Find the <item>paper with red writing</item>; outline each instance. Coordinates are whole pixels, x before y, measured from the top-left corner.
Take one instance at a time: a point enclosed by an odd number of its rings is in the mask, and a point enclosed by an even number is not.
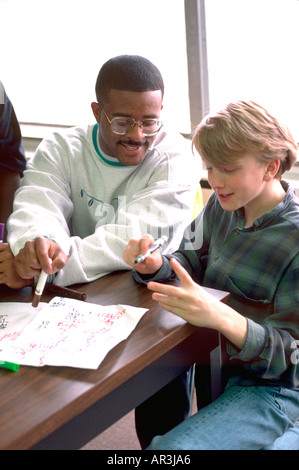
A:
[[[15,341],[20,335],[23,330],[36,316],[39,311],[47,304],[45,303],[39,303],[38,307],[34,308],[30,303],[7,302],[0,302],[0,350],[2,350],[5,346],[9,345],[11,341]]]
[[[42,366],[46,365],[75,367],[91,369],[96,369],[110,350],[117,344],[127,338],[147,310],[140,308],[124,305],[116,305],[104,306],[66,298],[55,297],[49,304],[44,304],[37,313],[33,312],[27,303],[13,303],[21,318],[19,335],[17,321],[10,321],[12,311],[6,316],[7,326],[0,330],[0,361],[14,362],[21,365]],[[22,309],[28,312],[28,323],[24,326],[26,322],[21,314]],[[9,341],[8,334],[12,335]],[[0,306],[0,311],[3,303]]]

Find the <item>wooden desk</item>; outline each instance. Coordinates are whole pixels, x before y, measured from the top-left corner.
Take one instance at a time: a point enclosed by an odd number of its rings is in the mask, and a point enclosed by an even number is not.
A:
[[[87,301],[104,305],[121,303],[144,307],[149,309],[127,340],[122,342],[110,351],[98,369],[94,371],[90,370],[62,367],[46,367],[38,368],[23,366],[15,373],[0,368],[0,449],[76,449],[81,447],[177,376],[189,365],[195,362],[206,364],[209,360],[209,352],[218,345],[218,335],[211,330],[193,327],[177,317],[164,310],[152,300],[150,291],[144,286],[134,282],[131,272],[125,271],[110,274],[90,284],[77,286],[79,291],[86,292]],[[15,291],[0,285],[0,302],[11,301],[30,302],[32,298],[32,288]],[[225,302],[229,302],[229,295],[223,292],[210,290],[218,299]],[[43,296],[41,301],[49,301],[51,296]]]

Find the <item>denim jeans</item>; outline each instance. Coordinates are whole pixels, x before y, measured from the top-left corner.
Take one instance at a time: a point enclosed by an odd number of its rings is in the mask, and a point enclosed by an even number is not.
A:
[[[299,392],[279,387],[261,386],[255,386],[245,387],[228,384],[224,392],[219,398],[190,417],[163,436],[156,436],[152,441],[149,450],[239,450],[299,449]]]

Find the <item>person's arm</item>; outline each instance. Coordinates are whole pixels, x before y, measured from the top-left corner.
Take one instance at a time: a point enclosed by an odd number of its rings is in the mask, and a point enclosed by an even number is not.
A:
[[[15,264],[15,260],[14,256],[11,251],[9,245],[6,243],[0,243],[0,284],[4,284],[11,288],[18,289],[28,286],[33,284],[34,279],[32,278],[24,279],[18,275]]]
[[[273,304],[273,313],[260,322],[248,318],[248,333],[246,343],[241,351],[234,350],[231,346],[227,349],[232,358],[239,360],[243,363],[247,370],[249,370],[255,375],[263,379],[276,380],[280,378],[293,386],[299,387],[299,356],[298,352],[299,340],[299,255],[297,255],[289,265],[279,283],[277,287]]]
[[[179,316],[191,324],[197,326],[210,328],[218,331],[222,334],[232,343],[238,348],[242,349],[245,343],[247,335],[247,319],[241,315],[229,306],[220,302],[207,292],[200,285],[193,281],[191,277],[175,258],[171,258],[170,264],[181,283],[180,287],[154,282],[148,282],[148,288],[153,291],[153,299],[158,301],[163,308]]]
[[[20,128],[13,106],[6,94],[2,83],[0,81],[0,222],[5,223],[13,209],[13,202],[15,191],[19,188],[22,174],[26,167],[26,160],[24,150],[22,144],[22,140]],[[6,232],[5,237],[6,240]]]
[[[178,250],[169,254],[161,256],[159,251],[156,251],[143,262],[139,264],[134,263],[136,258],[139,254],[145,254],[148,249],[154,242],[154,238],[149,234],[144,234],[141,239],[131,239],[125,248],[123,254],[125,262],[133,268],[133,276],[137,282],[147,284],[151,281],[163,282],[178,278],[170,263],[171,258],[175,257],[178,261],[196,282],[200,284],[202,283],[207,258],[211,239],[211,228],[215,219],[213,207],[211,211],[210,206],[213,206],[210,201],[202,210],[196,218],[186,228]]]
[[[181,288],[155,282],[148,282],[148,288],[153,291],[153,298],[169,311],[180,316],[190,323],[196,325],[215,329],[224,335],[228,341],[228,352],[230,357],[238,361],[256,377],[276,381],[281,379],[297,387],[299,386],[299,356],[298,352],[299,338],[299,254],[293,261],[279,283],[274,300],[273,313],[261,321],[250,319],[228,306],[216,300],[201,288],[180,265],[177,259],[171,259],[170,264],[182,284]]]
[[[84,199],[80,198],[80,189],[88,184],[92,192],[96,193],[100,181],[97,177],[97,168],[86,168],[81,162],[81,167],[77,170],[77,162],[69,154],[60,142],[56,141],[41,146],[29,166],[22,186],[16,198],[14,215],[9,222],[9,241],[16,255],[27,241],[41,235],[54,240],[69,257],[64,269],[59,272],[55,279],[55,283],[67,285],[79,282],[89,282],[109,272],[121,269],[128,269],[128,265],[124,262],[122,254],[127,243],[132,236],[141,236],[145,227],[149,227],[152,233],[158,233],[162,229],[170,233],[170,243],[179,244],[184,228],[191,216],[196,187],[187,180],[187,170],[182,176],[181,165],[179,170],[174,158],[170,159],[168,155],[150,157],[159,159],[156,165],[149,158],[147,187],[136,188],[132,183],[129,193],[120,195],[120,203],[116,209],[111,206],[111,213],[106,214],[105,224],[100,218],[101,214],[97,217],[97,206],[84,204]],[[75,211],[77,216],[80,205],[82,231],[89,232],[86,237],[72,231],[73,225],[72,218]],[[94,178],[88,182],[90,171]],[[171,182],[167,181],[171,174]]]
[[[6,222],[13,209],[13,202],[15,191],[20,187],[21,177],[20,173],[1,166],[0,169],[0,222],[7,224]]]
[[[47,275],[52,275],[56,273],[64,267],[67,261],[67,256],[57,243],[45,237],[39,237],[26,242],[25,246],[19,252],[15,257],[15,265],[18,275],[24,279],[30,279],[39,275],[42,269]]]
[[[155,251],[142,262],[138,264],[133,263],[138,254],[145,254],[154,241],[150,235],[145,235],[139,240],[131,239],[124,252],[124,259],[140,274],[139,281],[147,283],[149,289],[153,291],[153,299],[158,301],[163,308],[181,317],[188,322],[196,326],[211,328],[216,330],[223,334],[227,339],[240,349],[244,346],[247,335],[247,319],[228,306],[220,302],[207,292],[197,283],[193,280],[188,272],[183,268],[175,254],[170,258],[161,255],[159,250]],[[172,275],[169,268],[171,268],[181,282],[180,288],[166,283],[161,283],[161,280],[171,279]],[[189,265],[189,267],[195,271],[194,266]],[[153,282],[152,278],[160,281],[158,282]],[[183,262],[182,256],[180,261]]]
[[[241,305],[237,311],[216,301],[203,291],[199,284],[200,280],[198,273],[204,269],[200,262],[200,254],[207,255],[200,250],[196,252],[191,250],[185,252],[181,250],[171,256],[163,256],[163,265],[157,252],[154,259],[148,258],[143,266],[134,266],[136,280],[146,283],[153,292],[154,298],[170,311],[182,317],[187,321],[196,325],[213,328],[221,332],[228,340],[227,349],[231,359],[236,360],[257,377],[276,381],[282,379],[297,387],[299,386],[299,355],[298,351],[299,339],[299,255],[295,256],[284,271],[275,291],[275,295],[272,306],[273,312],[267,314],[268,304],[260,303],[260,315],[255,314],[254,319],[250,317],[246,302]],[[140,248],[133,239],[126,250],[125,255],[132,262],[136,253]],[[161,283],[173,278],[175,271],[184,285],[180,288]],[[259,303],[255,301],[255,309],[259,311]],[[146,250],[145,241],[143,241],[143,249]],[[214,289],[218,287],[215,279]],[[206,243],[204,237],[203,248]]]

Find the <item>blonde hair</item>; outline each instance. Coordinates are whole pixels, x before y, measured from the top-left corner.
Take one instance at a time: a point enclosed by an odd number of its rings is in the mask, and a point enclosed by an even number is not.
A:
[[[290,170],[297,160],[297,153],[298,147],[293,137],[288,128],[283,125],[269,113],[266,109],[251,101],[238,101],[233,103],[228,104],[226,108],[214,114],[210,114],[204,118],[196,128],[193,134],[192,145],[198,152],[203,159],[215,164],[228,164],[239,158],[245,153],[251,152],[256,153],[259,159],[264,162],[280,159],[280,167],[275,177],[279,179],[284,172]]]

